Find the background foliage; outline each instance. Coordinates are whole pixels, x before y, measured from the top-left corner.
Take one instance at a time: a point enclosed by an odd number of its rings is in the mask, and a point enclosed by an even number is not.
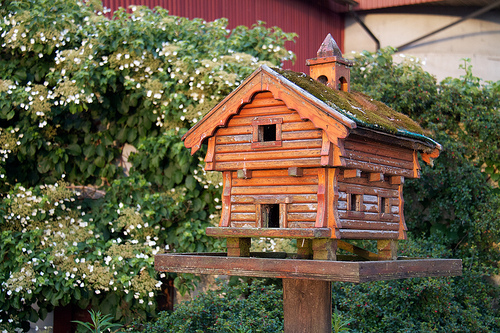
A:
[[[200,154],[192,157],[179,138],[216,103],[233,89],[260,64],[279,66],[282,61],[293,57],[283,45],[295,37],[277,28],[267,28],[260,22],[251,28],[239,27],[228,31],[225,19],[209,22],[170,16],[165,10],[132,7],[130,13],[119,9],[110,20],[99,1],[36,0],[18,1],[6,0],[0,8],[0,158],[0,285],[0,325],[27,329],[27,320],[36,321],[58,306],[73,304],[83,308],[91,306],[125,324],[135,317],[147,317],[155,314],[157,293],[166,274],[158,276],[153,267],[154,254],[164,250],[187,252],[217,250],[222,244],[205,236],[204,229],[218,217],[219,180],[216,176],[204,173],[200,166]],[[186,292],[194,281],[190,276],[177,276],[174,281],[177,288]],[[128,156],[131,146],[136,148],[135,154]],[[40,310],[31,308],[36,303]]]

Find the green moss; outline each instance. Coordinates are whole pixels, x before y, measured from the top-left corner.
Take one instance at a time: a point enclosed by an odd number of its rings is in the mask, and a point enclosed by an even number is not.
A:
[[[398,134],[407,135],[416,134],[423,135],[424,133],[421,127],[414,121],[407,116],[396,111],[381,102],[374,100],[370,97],[358,92],[353,92],[349,93],[332,89],[303,73],[299,73],[287,70],[273,69],[287,79],[327,104],[339,112],[353,120],[359,125]]]

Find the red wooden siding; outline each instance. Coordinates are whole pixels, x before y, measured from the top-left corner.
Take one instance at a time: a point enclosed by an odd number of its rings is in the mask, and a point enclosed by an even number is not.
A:
[[[282,170],[264,171],[258,170],[252,172],[252,178],[248,179],[238,179],[236,171],[232,173],[231,199],[232,204],[231,211],[231,227],[262,227],[261,225],[257,225],[259,204],[283,204],[287,211],[280,212],[284,218],[283,228],[313,228],[316,220],[318,183],[318,169],[305,169],[303,177],[294,177],[288,176],[288,170]]]
[[[319,166],[321,158],[322,135],[321,130],[317,129],[311,121],[303,121],[296,111],[289,110],[283,102],[275,99],[271,93],[267,92],[257,94],[251,103],[243,107],[239,114],[233,117],[225,128],[218,129],[215,136],[215,170],[220,171],[250,169],[268,169],[298,167],[312,167]],[[282,120],[282,144],[277,147],[271,147],[256,149],[252,149],[252,122],[255,118],[262,119],[270,118]]]
[[[202,18],[209,21],[222,17],[229,18],[228,28],[233,28],[240,25],[251,26],[260,20],[266,22],[268,27],[277,26],[286,32],[296,32],[299,36],[294,43],[289,43],[285,46],[296,54],[297,58],[294,66],[289,62],[285,63],[285,68],[289,68],[295,71],[309,73],[305,60],[316,57],[316,52],[327,34],[331,33],[341,49],[343,48],[343,39],[344,19],[342,15],[308,1],[288,0],[103,0],[103,5],[113,11],[120,7],[127,7],[133,5],[145,5],[151,8],[158,6],[169,10],[169,14],[191,18]]]

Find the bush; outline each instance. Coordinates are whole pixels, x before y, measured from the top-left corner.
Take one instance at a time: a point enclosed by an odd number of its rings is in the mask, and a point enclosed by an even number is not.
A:
[[[162,312],[154,322],[143,324],[136,324],[126,332],[135,332],[139,331],[145,333],[168,332],[227,332],[283,332],[283,324],[282,291],[277,289],[272,285],[265,285],[261,280],[254,280],[250,284],[244,283],[232,285],[219,281],[218,289],[209,291],[196,297],[192,301],[188,301],[181,304],[172,312]]]

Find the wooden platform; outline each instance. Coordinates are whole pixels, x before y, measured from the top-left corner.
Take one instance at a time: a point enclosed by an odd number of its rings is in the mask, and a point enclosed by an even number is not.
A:
[[[225,253],[187,253],[185,254],[160,254],[155,256],[155,267],[157,271],[169,272],[203,274],[246,276],[276,278],[351,282],[358,283],[374,281],[421,277],[458,276],[462,274],[462,259],[420,259],[400,258],[390,261],[352,261],[342,260],[334,261],[312,260],[303,260],[287,258],[285,253],[252,253],[250,257],[227,257]]]

